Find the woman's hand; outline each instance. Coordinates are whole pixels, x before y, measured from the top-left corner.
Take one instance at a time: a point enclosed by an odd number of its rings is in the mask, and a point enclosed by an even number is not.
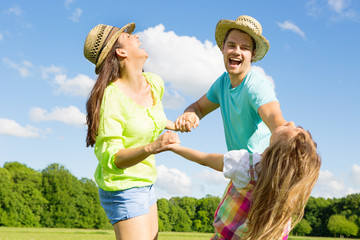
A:
[[[163,148],[165,146],[171,144],[180,144],[180,140],[177,133],[171,131],[167,131],[161,135],[153,142],[148,145],[149,147],[149,152],[153,154],[159,153],[160,152],[159,150]]]

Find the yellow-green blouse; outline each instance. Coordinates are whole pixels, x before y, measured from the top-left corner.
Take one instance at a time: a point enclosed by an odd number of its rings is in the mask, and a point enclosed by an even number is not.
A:
[[[134,102],[128,97],[113,83],[108,86],[105,90],[101,106],[99,128],[94,151],[99,163],[96,169],[94,176],[96,182],[101,189],[108,191],[124,190],[129,188],[147,186],[153,184],[157,177],[157,172],[155,166],[155,156],[151,155],[139,163],[131,167],[122,169],[116,167],[114,163],[114,155],[121,149],[134,148],[148,144],[156,140],[165,127],[166,123],[166,118],[161,101],[164,90],[164,84],[161,78],[157,75],[153,73],[143,73],[147,80],[151,86],[154,100],[154,105],[147,108],[141,106]]]

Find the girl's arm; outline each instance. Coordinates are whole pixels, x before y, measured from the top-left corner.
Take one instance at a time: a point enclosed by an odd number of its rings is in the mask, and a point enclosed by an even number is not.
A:
[[[189,160],[214,169],[218,171],[223,171],[223,154],[213,153],[207,153],[201,152],[196,150],[181,146],[178,144],[169,144],[160,149],[158,152],[163,151],[169,150]]]

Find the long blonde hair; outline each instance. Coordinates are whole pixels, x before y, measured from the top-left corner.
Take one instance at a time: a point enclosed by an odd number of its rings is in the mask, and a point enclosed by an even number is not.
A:
[[[321,164],[321,160],[316,151],[316,144],[309,133],[300,132],[294,137],[286,137],[269,146],[265,151],[261,161],[257,164],[255,168],[258,174],[258,179],[252,193],[252,203],[248,219],[247,230],[243,239],[252,240],[264,239],[269,240],[277,239],[281,238],[283,231],[291,218],[292,224],[292,228],[302,219],[305,206],[318,177]]]

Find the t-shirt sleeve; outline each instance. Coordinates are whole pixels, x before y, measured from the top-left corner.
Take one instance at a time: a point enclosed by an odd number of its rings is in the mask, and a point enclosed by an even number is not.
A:
[[[220,104],[219,99],[220,99],[220,95],[219,95],[221,91],[221,80],[223,76],[225,73],[217,79],[212,85],[208,91],[206,95],[209,100],[210,101],[217,104]]]
[[[250,103],[255,110],[257,111],[259,107],[267,103],[274,101],[278,101],[273,84],[271,81],[263,77],[255,77],[256,80],[255,80],[251,86],[249,86],[249,90],[248,94],[249,94]]]
[[[247,150],[235,150],[227,152],[224,156],[224,162],[223,173],[225,177],[231,179],[235,185],[245,185],[250,181],[249,172],[250,167],[249,166],[249,154]]]

